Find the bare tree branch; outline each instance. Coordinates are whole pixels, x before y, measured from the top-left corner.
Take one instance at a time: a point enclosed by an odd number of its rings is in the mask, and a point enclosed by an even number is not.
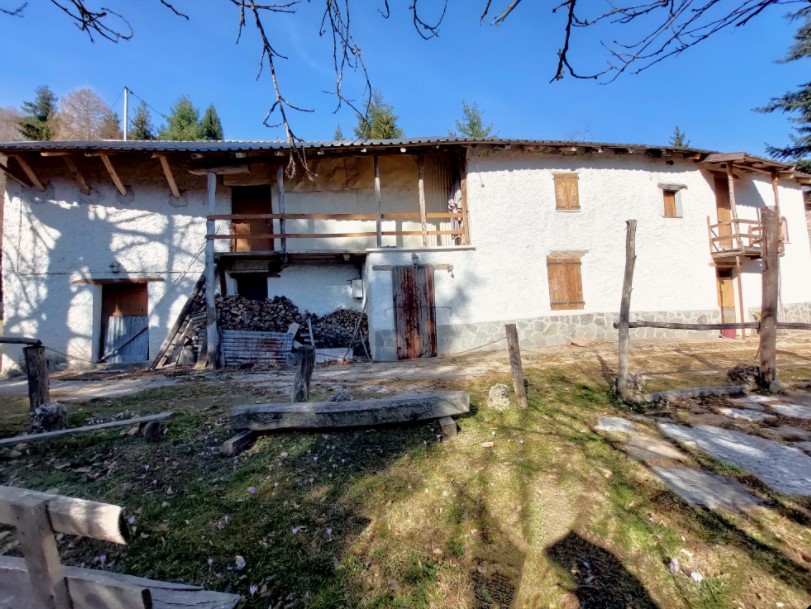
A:
[[[15,9],[6,9],[0,8],[0,13],[10,16],[17,17],[21,17],[24,10],[27,6],[29,2],[25,1]]]

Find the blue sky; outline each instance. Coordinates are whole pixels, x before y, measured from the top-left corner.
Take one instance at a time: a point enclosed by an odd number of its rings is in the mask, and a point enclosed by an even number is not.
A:
[[[550,13],[557,2],[527,1],[499,28],[478,23],[483,0],[451,0],[439,38],[424,42],[413,29],[406,0],[393,0],[390,19],[380,17],[381,0],[354,0],[352,17],[356,39],[361,46],[372,83],[394,107],[408,136],[446,135],[461,112],[461,101],[476,102],[502,138],[572,139],[664,145],[678,124],[695,147],[763,153],[765,143],[785,144],[792,125],[784,114],[763,115],[752,109],[808,80],[808,62],[774,63],[786,53],[798,24],[785,19],[789,7],[773,7],[743,28],[722,32],[707,42],[638,76],[627,75],[608,85],[568,78],[550,85],[562,36],[562,16]],[[18,107],[40,84],[47,84],[60,96],[77,87],[90,86],[122,113],[121,90],[126,85],[165,114],[180,95],[188,94],[199,108],[215,103],[228,139],[275,139],[283,132],[261,125],[272,100],[267,73],[256,79],[259,55],[256,37],[250,29],[236,46],[237,12],[226,0],[176,0],[176,5],[191,16],[189,21],[174,16],[155,0],[109,0],[103,3],[127,15],[134,29],[134,40],[113,44],[103,40],[92,43],[48,2],[29,2],[23,18],[0,16],[0,56],[4,57],[0,87],[0,106]],[[330,45],[318,35],[321,2],[303,3],[298,15],[269,17],[270,37],[291,58],[278,64],[283,90],[291,100],[316,112],[290,115],[298,135],[308,139],[330,139],[338,123],[349,137],[355,120],[347,108],[334,115],[335,98],[324,92],[333,86]],[[601,66],[605,58],[593,33],[580,31],[573,57],[588,66]],[[440,4],[428,0],[426,8]]]

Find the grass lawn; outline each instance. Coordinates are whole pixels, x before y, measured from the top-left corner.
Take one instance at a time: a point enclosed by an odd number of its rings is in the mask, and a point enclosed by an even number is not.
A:
[[[770,502],[770,507],[737,514],[693,509],[667,490],[643,465],[627,457],[619,444],[590,430],[601,414],[629,414],[613,405],[597,364],[527,366],[529,410],[494,411],[486,406],[487,389],[495,382],[509,382],[508,374],[421,382],[428,387],[470,391],[474,413],[460,422],[460,435],[442,440],[437,423],[330,433],[267,434],[241,456],[226,460],[217,454],[218,445],[231,434],[225,415],[230,405],[280,398],[227,373],[185,380],[179,384],[113,400],[93,400],[71,410],[71,425],[126,410],[144,414],[174,409],[164,441],[154,444],[116,430],[31,445],[22,458],[0,461],[0,482],[124,505],[135,527],[134,540],[126,547],[67,537],[59,542],[64,561],[159,579],[191,582],[244,596],[243,607],[392,607],[415,608],[568,607],[667,608],[806,607],[811,601],[811,522],[808,504],[775,495],[752,481],[750,488]],[[25,400],[0,402],[0,434],[10,435],[25,426]],[[740,474],[706,459],[703,465],[730,475]],[[246,564],[237,570],[237,556]]]

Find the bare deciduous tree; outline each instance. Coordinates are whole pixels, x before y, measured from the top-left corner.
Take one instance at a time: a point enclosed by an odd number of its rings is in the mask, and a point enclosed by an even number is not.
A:
[[[94,140],[103,139],[105,135],[109,136],[109,129],[105,129],[109,122],[112,111],[108,104],[91,88],[81,88],[68,93],[62,100],[60,108],[56,115],[56,140]]]

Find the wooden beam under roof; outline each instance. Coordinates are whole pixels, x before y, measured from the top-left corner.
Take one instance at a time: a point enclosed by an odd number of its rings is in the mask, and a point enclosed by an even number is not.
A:
[[[44,193],[45,188],[41,181],[40,181],[30,165],[24,157],[17,155],[12,155],[11,158],[14,158],[23,170],[33,186],[38,190]]]
[[[250,173],[250,166],[246,164],[244,165],[230,165],[205,168],[192,168],[188,170],[190,174],[194,175],[205,176],[209,174],[225,175],[232,174]]]
[[[168,159],[165,154],[155,154],[152,158],[158,158],[170,189],[172,195],[176,198],[180,198],[181,194],[176,182],[171,168],[169,164]]]
[[[16,182],[20,185],[26,188],[32,186],[28,183],[9,168],[1,163],[0,164],[0,170],[11,179]]]
[[[82,193],[89,196],[91,190],[88,184],[78,169],[73,158],[69,155],[60,155],[62,157],[67,169],[73,177]]]
[[[98,156],[100,157],[106,169],[118,191],[123,196],[127,196],[127,190],[117,173],[111,162],[109,155],[105,154],[99,154]]]

